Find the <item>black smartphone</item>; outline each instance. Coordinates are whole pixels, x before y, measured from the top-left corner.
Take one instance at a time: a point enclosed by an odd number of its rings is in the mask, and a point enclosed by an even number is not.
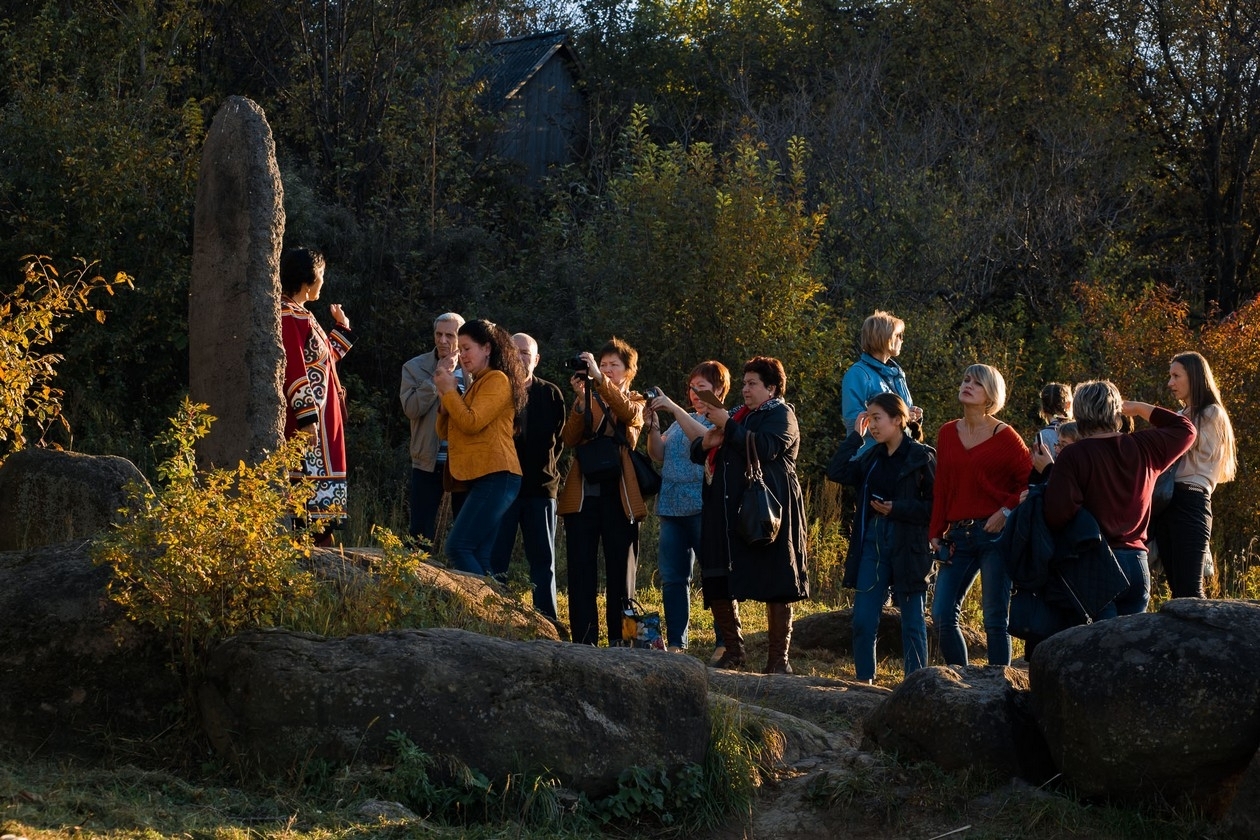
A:
[[[869,494],[871,500],[876,501],[883,502],[888,501],[884,497],[873,492]]]

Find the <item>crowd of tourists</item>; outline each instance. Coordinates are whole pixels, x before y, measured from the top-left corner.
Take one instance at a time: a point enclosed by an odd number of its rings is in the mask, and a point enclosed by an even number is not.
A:
[[[787,400],[788,375],[779,359],[757,355],[743,363],[738,379],[718,360],[701,361],[688,373],[677,401],[659,387],[634,389],[639,353],[619,337],[566,360],[569,393],[535,374],[541,356],[535,338],[449,312],[434,319],[434,347],[403,365],[399,400],[410,423],[409,538],[431,547],[446,498],[452,519],[442,547],[451,569],[502,579],[508,571],[519,530],[536,610],[557,621],[556,538],[563,520],[568,574],[568,626],[576,643],[626,645],[623,617],[634,605],[642,523],[655,496],[665,647],[678,652],[689,646],[693,578],[713,616],[717,645],[712,665],[739,669],[747,664],[739,602],[764,602],[768,625],[766,673],[788,673],[794,603],[809,598],[807,524],[796,465],[801,440],[794,406]],[[1205,562],[1210,562],[1211,493],[1235,474],[1234,435],[1208,362],[1197,352],[1178,353],[1170,362],[1168,387],[1177,411],[1123,398],[1112,382],[1050,383],[1041,392],[1043,427],[1028,442],[999,417],[1007,399],[1003,374],[986,363],[965,368],[958,389],[959,416],[940,425],[934,447],[923,441],[922,418],[899,362],[906,324],[878,310],[861,327],[861,355],[842,377],[844,436],[827,467],[828,478],[848,487],[854,510],[842,585],[854,589],[852,628],[856,679],[874,681],[879,619],[890,602],[900,613],[905,674],[928,664],[928,609],[946,663],[968,664],[968,649],[960,624],[964,598],[978,578],[989,665],[1010,664],[1013,633],[1026,640],[1026,652],[1064,626],[1144,611],[1150,602],[1150,557],[1155,548],[1174,597],[1202,597]],[[281,278],[287,437],[304,436],[308,443],[301,479],[310,483],[308,516],[325,542],[346,507],[345,406],[335,364],[352,344],[349,319],[336,304],[329,308],[336,327],[326,334],[305,306],[320,297],[325,263],[317,252],[296,248],[282,255]],[[566,475],[559,474],[565,448],[573,452]],[[599,615],[601,557],[605,609]]]

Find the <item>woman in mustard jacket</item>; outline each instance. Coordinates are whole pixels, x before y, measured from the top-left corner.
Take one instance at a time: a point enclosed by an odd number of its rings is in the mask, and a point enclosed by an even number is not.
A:
[[[490,557],[500,521],[520,489],[521,471],[514,444],[515,420],[526,402],[525,374],[518,354],[506,331],[483,319],[465,323],[458,331],[458,360],[454,355],[440,362],[433,378],[441,402],[437,424],[438,435],[448,440],[450,477],[468,487],[462,507],[445,541],[445,552],[452,569],[482,575],[491,574]],[[454,373],[457,361],[470,383],[462,396],[459,392]]]

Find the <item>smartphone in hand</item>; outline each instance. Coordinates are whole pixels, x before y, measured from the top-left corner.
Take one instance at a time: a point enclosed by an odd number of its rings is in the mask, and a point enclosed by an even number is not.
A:
[[[697,394],[702,401],[716,408],[725,408],[722,402],[713,391],[705,389],[699,389],[692,386],[692,391]]]

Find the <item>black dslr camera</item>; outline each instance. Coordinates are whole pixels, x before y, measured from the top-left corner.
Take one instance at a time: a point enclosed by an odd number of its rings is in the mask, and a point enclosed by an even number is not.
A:
[[[588,378],[588,366],[586,361],[579,356],[576,356],[565,360],[564,365],[566,368],[573,372],[572,375],[582,375]]]

